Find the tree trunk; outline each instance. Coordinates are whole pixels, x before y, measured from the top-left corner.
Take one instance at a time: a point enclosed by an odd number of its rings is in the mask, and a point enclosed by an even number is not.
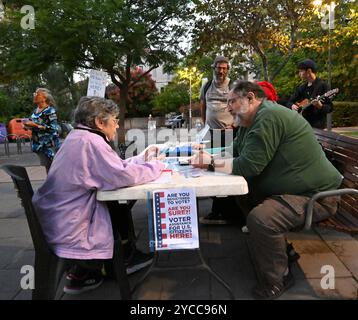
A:
[[[267,57],[264,52],[260,47],[259,45],[253,45],[254,51],[256,51],[259,56],[260,57],[263,69],[263,74],[265,82],[266,81],[270,81],[268,71],[268,64]]]
[[[118,144],[119,146],[122,142],[124,145],[125,141],[125,116],[128,98],[128,90],[129,88],[128,81],[124,81],[120,82],[121,81],[117,80],[116,75],[113,71],[109,72],[113,83],[120,89],[119,111],[120,112],[119,116],[120,122],[119,120],[118,139]],[[123,80],[127,80],[124,77]]]
[[[119,116],[120,120],[119,122],[118,137],[118,144],[125,143],[125,120],[126,106],[128,91],[128,87],[124,85],[122,85],[120,93],[120,97],[119,106],[120,112]]]

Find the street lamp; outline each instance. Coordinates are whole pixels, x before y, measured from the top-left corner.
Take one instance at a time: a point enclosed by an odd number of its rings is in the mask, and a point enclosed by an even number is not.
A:
[[[328,83],[330,90],[332,87],[332,71],[331,50],[331,32],[334,28],[334,20],[335,6],[336,6],[335,2],[331,2],[329,6],[329,22],[328,31],[329,35],[328,54]],[[332,113],[328,113],[327,116],[327,130],[331,131],[332,127]]]
[[[188,129],[191,130],[192,126],[192,84],[191,77],[193,72],[195,75],[196,69],[196,67],[193,67],[189,69],[187,68],[183,69],[187,72],[190,72],[188,73],[189,77],[189,114]]]
[[[322,14],[324,15],[321,21],[321,25],[322,29],[327,30],[328,28],[328,82],[329,88],[331,88],[332,82],[332,75],[331,42],[331,30],[335,29],[334,20],[336,3],[332,1],[330,4],[325,6],[324,10],[326,13],[328,9],[328,26],[327,23],[327,14]],[[332,127],[332,114],[328,112],[327,117],[327,130],[331,131]],[[317,8],[321,7],[322,5],[322,0],[315,0],[314,2],[313,0],[313,5]]]

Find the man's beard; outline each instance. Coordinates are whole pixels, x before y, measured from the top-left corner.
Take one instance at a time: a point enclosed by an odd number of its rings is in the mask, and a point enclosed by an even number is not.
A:
[[[217,75],[214,71],[213,74],[213,78],[215,82],[215,83],[219,83],[220,84],[224,83],[224,82],[226,78],[223,74],[223,76]]]
[[[239,127],[240,126],[242,122],[240,117],[237,113],[233,115],[234,122],[234,126],[237,127]]]
[[[241,108],[233,113],[232,115],[234,119],[234,124],[236,127],[241,126],[246,126],[245,124],[247,121],[247,114],[249,111],[249,104],[247,103],[243,103],[241,106]]]

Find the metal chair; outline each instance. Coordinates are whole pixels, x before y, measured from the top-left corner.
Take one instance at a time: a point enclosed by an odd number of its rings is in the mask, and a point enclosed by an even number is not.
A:
[[[37,217],[35,209],[32,203],[33,189],[25,168],[20,166],[10,165],[5,165],[1,167],[5,172],[11,176],[20,199],[25,211],[35,251],[35,288],[32,293],[32,300],[40,300],[45,299],[50,300],[58,298],[56,294],[61,280],[65,272],[70,266],[71,260],[62,258],[54,254],[47,242]],[[119,234],[114,234],[115,241],[113,258],[105,263],[106,271],[115,278],[119,287],[122,299],[131,300],[131,293],[123,257],[121,253],[121,240]]]
[[[7,136],[5,136],[1,134],[0,133],[0,137],[2,142],[0,142],[0,144],[4,143],[4,147],[5,153],[6,156],[10,156],[9,144],[9,140],[8,140]]]
[[[16,140],[18,153],[21,154],[22,154],[22,145],[26,146],[26,141],[30,142],[29,143],[30,149],[31,151],[31,137],[29,135],[25,134],[20,134],[17,138]]]
[[[22,154],[21,144],[19,140],[19,136],[16,134],[9,134],[8,133],[7,138],[10,143],[10,141],[14,142],[15,140],[17,147],[17,154]]]

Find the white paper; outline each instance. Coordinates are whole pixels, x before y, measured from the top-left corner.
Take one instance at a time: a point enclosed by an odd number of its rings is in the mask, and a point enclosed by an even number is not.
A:
[[[87,96],[92,96],[103,97],[105,96],[105,92],[107,80],[107,73],[97,70],[90,69],[90,73],[88,87],[87,92]]]
[[[154,180],[148,183],[152,184],[168,184],[172,183],[172,174],[171,170],[169,171],[162,171],[161,175],[155,180]]]

